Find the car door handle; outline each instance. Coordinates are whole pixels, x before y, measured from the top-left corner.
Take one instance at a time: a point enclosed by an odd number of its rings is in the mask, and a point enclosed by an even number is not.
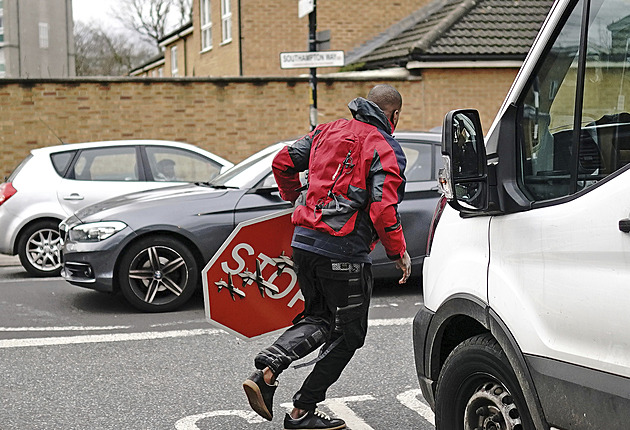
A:
[[[625,233],[630,233],[630,219],[628,218],[627,218],[619,221],[619,230]]]
[[[66,200],[70,200],[74,201],[83,200],[84,198],[84,197],[77,193],[73,193],[68,196],[64,196],[63,199]]]

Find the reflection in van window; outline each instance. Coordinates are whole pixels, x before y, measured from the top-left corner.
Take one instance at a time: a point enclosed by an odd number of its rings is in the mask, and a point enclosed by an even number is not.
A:
[[[521,121],[524,131],[521,144],[521,173],[522,189],[535,201],[546,200],[566,196],[592,185],[630,163],[630,0],[592,0],[585,62],[583,103],[580,108],[579,137],[576,142],[574,114],[578,75],[578,56],[582,2],[578,2],[566,25],[555,41],[540,70],[533,80],[521,106]]]
[[[523,190],[534,200],[545,200],[569,194],[569,167],[559,155],[556,158],[556,149],[563,143],[569,146],[573,125],[580,30],[583,6],[581,0],[576,6],[545,59],[539,71],[534,77],[522,103],[521,112],[521,123],[523,131],[521,146],[521,177]]]

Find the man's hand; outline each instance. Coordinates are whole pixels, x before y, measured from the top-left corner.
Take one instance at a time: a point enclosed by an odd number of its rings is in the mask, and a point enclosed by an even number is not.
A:
[[[399,280],[399,284],[404,284],[407,280],[411,274],[411,260],[409,255],[407,251],[405,251],[402,257],[395,261],[396,267],[403,271],[403,277]]]

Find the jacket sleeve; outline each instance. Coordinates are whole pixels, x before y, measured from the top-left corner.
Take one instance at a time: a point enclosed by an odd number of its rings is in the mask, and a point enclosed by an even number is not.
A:
[[[371,199],[369,214],[377,234],[385,249],[388,257],[392,260],[396,260],[402,257],[406,249],[406,245],[397,205],[403,200],[406,180],[404,174],[406,166],[406,159],[403,151],[398,142],[389,136],[376,136],[376,143],[370,170],[369,179]]]
[[[299,188],[302,186],[299,177],[300,172],[308,169],[311,145],[314,132],[310,133],[312,134],[307,135],[290,145],[284,147],[274,158],[272,165],[272,170],[277,183],[282,199],[293,202],[297,199],[300,194]]]

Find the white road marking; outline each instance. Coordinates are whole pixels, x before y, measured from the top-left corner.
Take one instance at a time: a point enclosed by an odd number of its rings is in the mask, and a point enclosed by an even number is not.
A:
[[[413,318],[394,318],[390,319],[376,319],[368,321],[368,326],[394,326],[407,325],[413,323]]]
[[[418,396],[422,396],[420,389],[413,389],[402,393],[397,396],[397,400],[403,405],[416,412],[423,418],[432,425],[435,425],[435,417],[433,412],[430,407],[423,402],[419,400]]]
[[[375,396],[369,395],[360,395],[337,398],[330,398],[321,403],[322,407],[329,410],[336,417],[342,418],[346,422],[347,426],[353,430],[375,430],[355,413],[347,404],[351,403],[376,400]],[[251,424],[263,423],[266,421],[254,412],[243,410],[219,410],[188,416],[178,420],[175,424],[175,430],[200,430],[197,424],[200,420],[213,417],[222,416],[235,416],[244,420]],[[401,404],[409,408],[420,415],[421,417],[434,426],[434,415],[430,408],[424,403],[417,398],[421,395],[421,390],[417,389],[413,389],[402,393],[396,397]],[[293,408],[293,403],[283,403],[279,406],[286,409],[289,413]]]
[[[113,342],[147,340],[215,334],[228,334],[220,329],[192,329],[188,330],[157,331],[130,333],[117,333],[93,335],[85,335],[50,337],[42,338],[8,339],[0,340],[0,348],[13,348],[39,346],[47,346]],[[0,327],[0,332],[40,332],[79,331],[88,330],[92,331],[105,330],[128,329],[132,326],[62,326],[54,327]],[[376,327],[399,326],[411,324],[412,318],[401,318],[397,319],[375,319],[369,321],[369,326]]]
[[[196,423],[199,421],[206,418],[220,416],[235,416],[244,419],[247,423],[254,424],[263,423],[267,421],[253,411],[233,410],[221,410],[188,416],[179,420],[175,424],[175,430],[200,430]]]
[[[101,331],[123,329],[128,329],[132,326],[60,326],[54,327],[0,327],[0,332],[35,332],[58,331]]]
[[[346,423],[347,426],[353,430],[375,430],[370,426],[353,411],[347,404],[349,403],[373,400],[376,399],[371,395],[362,395],[360,396],[352,396],[337,398],[329,398],[322,402],[321,405],[328,409],[336,417],[342,418]],[[286,408],[289,411],[293,409],[293,403],[284,403],[279,406]]]
[[[0,348],[11,348],[41,346],[64,345],[128,341],[135,341],[185,337],[205,335],[212,335],[225,333],[218,329],[194,329],[192,330],[180,330],[157,332],[123,333],[92,335],[40,338],[10,339],[0,340]]]
[[[27,282],[31,283],[38,282],[45,282],[58,281],[63,280],[62,278],[54,277],[44,277],[42,278],[19,278],[15,279],[9,278],[0,278],[0,283],[22,283]]]

